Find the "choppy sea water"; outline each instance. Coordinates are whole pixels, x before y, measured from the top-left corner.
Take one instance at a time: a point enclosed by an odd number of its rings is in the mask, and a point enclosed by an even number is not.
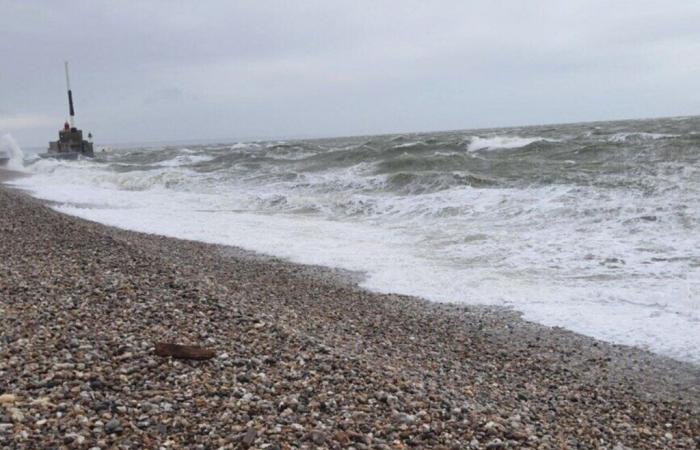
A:
[[[58,210],[91,220],[143,232],[243,247],[299,262],[332,266],[367,273],[362,285],[374,291],[416,295],[435,301],[506,306],[522,312],[526,319],[552,326],[560,326],[608,341],[641,347],[681,360],[700,364],[700,117],[310,140],[132,148],[106,152],[93,161],[30,160],[24,166],[34,176],[13,182],[40,198],[58,202]]]

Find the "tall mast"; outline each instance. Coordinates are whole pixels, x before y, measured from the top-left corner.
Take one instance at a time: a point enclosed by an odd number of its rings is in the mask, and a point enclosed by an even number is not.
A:
[[[69,62],[65,61],[65,71],[66,81],[68,96],[69,104],[70,122],[71,128],[75,128],[74,122],[74,118],[75,114],[74,109],[72,96],[72,92],[70,88],[69,74],[68,67],[68,63]]]

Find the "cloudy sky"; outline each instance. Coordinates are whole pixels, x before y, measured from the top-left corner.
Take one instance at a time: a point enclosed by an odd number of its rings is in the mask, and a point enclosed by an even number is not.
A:
[[[479,127],[700,114],[700,2],[681,0],[599,1],[595,0],[319,1],[67,1],[0,0],[0,134],[10,133],[22,146],[42,146],[52,138],[67,116],[63,60],[70,60],[78,126],[95,134],[97,143],[325,136],[474,128]]]

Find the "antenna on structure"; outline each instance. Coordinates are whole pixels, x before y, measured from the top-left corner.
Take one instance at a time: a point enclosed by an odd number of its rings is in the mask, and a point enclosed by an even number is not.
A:
[[[71,128],[75,128],[74,119],[75,115],[72,96],[72,92],[70,86],[69,74],[68,67],[68,63],[69,62],[65,61],[65,71],[67,90],[68,94],[69,106],[70,120],[70,124]]]

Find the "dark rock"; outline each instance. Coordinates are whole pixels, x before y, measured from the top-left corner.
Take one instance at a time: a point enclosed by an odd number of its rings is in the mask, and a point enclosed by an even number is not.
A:
[[[112,419],[106,423],[104,428],[107,433],[117,433],[123,431],[123,429],[120,423],[117,419]]]
[[[321,445],[325,443],[326,439],[326,435],[321,431],[315,430],[316,431],[312,431],[310,437],[312,442],[317,445]]]
[[[101,390],[105,388],[106,386],[103,382],[98,379],[94,379],[96,380],[91,380],[89,383],[90,388],[94,390]]]
[[[96,402],[93,406],[93,409],[98,412],[102,411],[106,411],[111,409],[113,404],[109,401],[98,401],[100,402]]]

